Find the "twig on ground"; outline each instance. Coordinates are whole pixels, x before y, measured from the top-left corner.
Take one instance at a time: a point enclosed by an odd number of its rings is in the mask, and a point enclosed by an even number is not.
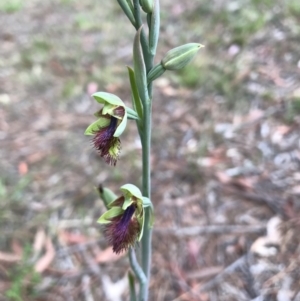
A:
[[[255,202],[259,204],[264,204],[266,205],[275,213],[285,217],[286,215],[283,209],[283,206],[285,202],[284,200],[278,197],[275,198],[261,193],[260,194],[256,193],[246,192],[235,189],[231,187],[225,186],[224,185],[221,189],[225,191],[236,195],[247,200]]]
[[[204,226],[198,226],[175,229],[177,228],[165,228],[167,229],[159,228],[155,228],[154,231],[164,234],[172,234],[179,237],[186,236],[193,236],[201,234],[228,234],[226,233],[235,234],[243,234],[252,233],[261,234],[265,232],[266,225],[253,225],[249,226],[241,225],[208,225]]]
[[[95,240],[82,243],[73,245],[71,246],[62,248],[56,251],[56,256],[59,257],[64,256],[67,254],[71,254],[77,252],[81,252],[85,250],[89,247],[97,244],[103,240],[104,239],[98,239],[100,240]]]
[[[209,281],[200,288],[200,292],[204,292],[210,290],[220,282],[226,274],[231,273],[235,271],[239,268],[244,264],[245,264],[247,259],[247,255],[244,255],[227,267],[219,274],[214,278]]]
[[[210,266],[212,267],[202,268],[200,270],[192,272],[189,272],[186,276],[187,279],[197,279],[198,281],[207,278],[209,278],[218,274],[221,272],[222,272],[223,268],[222,266]]]

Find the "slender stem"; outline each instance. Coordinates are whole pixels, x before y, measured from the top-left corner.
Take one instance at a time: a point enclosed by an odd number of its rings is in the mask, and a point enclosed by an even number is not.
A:
[[[130,301],[137,301],[135,286],[135,280],[134,276],[130,271],[128,274],[129,285],[130,291]]]
[[[142,164],[143,168],[142,175],[143,176],[142,191],[142,195],[151,199],[151,164],[150,160],[151,142],[151,124],[152,102],[152,82],[146,87],[148,90],[148,101],[143,103],[143,110],[142,131],[139,131],[142,145]],[[151,247],[152,231],[150,224],[151,213],[150,208],[145,208],[145,212],[144,231],[141,244],[142,245],[141,256],[141,263],[146,282],[142,285],[140,284],[140,297],[139,301],[148,301],[148,290],[150,279],[151,255],[152,251]],[[147,73],[153,68],[154,56],[149,49],[149,44],[144,29],[141,32],[141,44]],[[140,9],[139,0],[133,0],[135,20],[136,20],[136,29],[138,30],[142,25],[141,13]]]
[[[151,167],[150,160],[151,138],[151,102],[148,102],[144,108],[143,130],[142,145],[142,152],[143,174],[143,186],[142,184],[143,195],[151,199]],[[145,212],[144,231],[142,239],[142,267],[145,274],[147,278],[147,290],[146,301],[148,298],[148,289],[150,277],[151,255],[151,246],[152,230],[150,226],[150,208],[145,208]]]
[[[129,259],[131,267],[139,281],[140,285],[139,297],[139,301],[147,301],[148,291],[147,279],[142,269],[138,263],[135,252],[133,248],[130,248],[129,251]]]

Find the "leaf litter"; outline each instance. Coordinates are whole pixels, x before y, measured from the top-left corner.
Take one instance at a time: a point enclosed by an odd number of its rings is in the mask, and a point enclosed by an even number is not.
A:
[[[158,56],[192,38],[206,45],[203,55],[195,59],[196,73],[191,68],[185,73],[168,74],[156,84],[154,109],[152,162],[153,166],[153,201],[157,210],[153,242],[153,261],[150,300],[254,300],[300,300],[299,273],[299,195],[299,137],[299,31],[295,20],[296,4],[292,1],[275,1],[270,9],[267,2],[244,1],[245,11],[234,1],[213,1],[209,4],[191,0],[187,4],[163,0],[162,41]],[[113,257],[95,221],[105,209],[92,188],[102,183],[115,190],[127,180],[140,185],[140,148],[135,147],[137,134],[133,124],[128,129],[119,166],[112,170],[105,167],[92,149],[83,132],[96,108],[88,95],[99,89],[120,94],[130,104],[125,68],[116,67],[131,64],[131,50],[125,49],[133,35],[133,29],[126,24],[115,2],[105,2],[101,8],[96,1],[46,1],[29,1],[14,12],[1,12],[1,66],[0,97],[1,183],[0,295],[3,300],[9,300],[6,293],[12,287],[26,300],[127,300],[126,280],[128,261],[126,256]],[[26,277],[17,291],[16,286],[28,263],[41,275],[38,284]],[[98,22],[107,17],[107,11],[119,17],[121,22]]]

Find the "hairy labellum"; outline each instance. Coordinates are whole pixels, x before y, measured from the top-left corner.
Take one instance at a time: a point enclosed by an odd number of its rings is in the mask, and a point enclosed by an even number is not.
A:
[[[123,214],[113,218],[110,224],[107,225],[105,231],[107,238],[109,242],[113,247],[113,251],[117,254],[127,249],[131,246],[133,246],[138,237],[140,231],[140,227],[138,222],[134,215],[136,208],[134,204],[126,209]]]
[[[119,138],[113,136],[117,127],[118,123],[118,119],[114,117],[110,116],[110,124],[106,127],[99,129],[96,133],[95,131],[95,135],[93,139],[93,143],[95,147],[99,152],[101,157],[103,157],[108,164],[115,165],[119,156],[121,145]]]

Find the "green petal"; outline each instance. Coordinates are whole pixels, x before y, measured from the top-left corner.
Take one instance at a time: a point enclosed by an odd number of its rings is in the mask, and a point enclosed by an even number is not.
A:
[[[123,119],[117,128],[114,134],[114,137],[118,137],[122,134],[126,127],[127,123],[127,113],[125,109],[125,113]]]
[[[154,211],[152,205],[150,208],[150,214],[149,227],[152,228],[154,223],[154,218],[155,220],[154,215]]]
[[[123,204],[122,209],[125,211],[133,202],[132,198],[128,198],[127,200],[126,198]]]
[[[111,219],[120,215],[125,211],[121,209],[123,208],[117,207],[112,207],[111,209],[107,211],[98,219],[97,223],[103,224],[107,224],[111,223]]]
[[[146,197],[142,197],[143,202],[143,206],[144,208],[149,207],[153,207],[153,205],[150,199]]]
[[[105,103],[105,104],[102,110],[102,114],[104,115],[109,114],[109,115],[113,115],[113,110],[117,107],[114,105],[112,105],[108,103]]]
[[[95,132],[100,131],[98,130],[107,127],[110,123],[110,119],[102,117],[103,118],[100,118],[96,121],[89,125],[84,134],[87,135],[95,135]]]
[[[143,217],[137,217],[137,219],[139,223],[141,231],[140,232],[138,239],[138,241],[140,241],[143,235],[144,228],[145,212],[143,209],[142,216]]]
[[[142,200],[143,197],[139,188],[132,184],[126,184],[121,187],[120,188],[120,189],[123,193],[126,199],[132,197],[130,196],[135,196],[137,199]]]
[[[150,212],[150,216],[149,225],[152,229],[152,227],[154,223],[154,208],[152,203],[150,199],[146,197],[141,198],[143,199],[143,206],[144,208],[151,207],[149,208]]]
[[[97,92],[92,95],[92,96],[97,102],[103,104],[108,103],[112,105],[125,107],[125,105],[121,99],[117,96],[113,94],[105,92]]]

